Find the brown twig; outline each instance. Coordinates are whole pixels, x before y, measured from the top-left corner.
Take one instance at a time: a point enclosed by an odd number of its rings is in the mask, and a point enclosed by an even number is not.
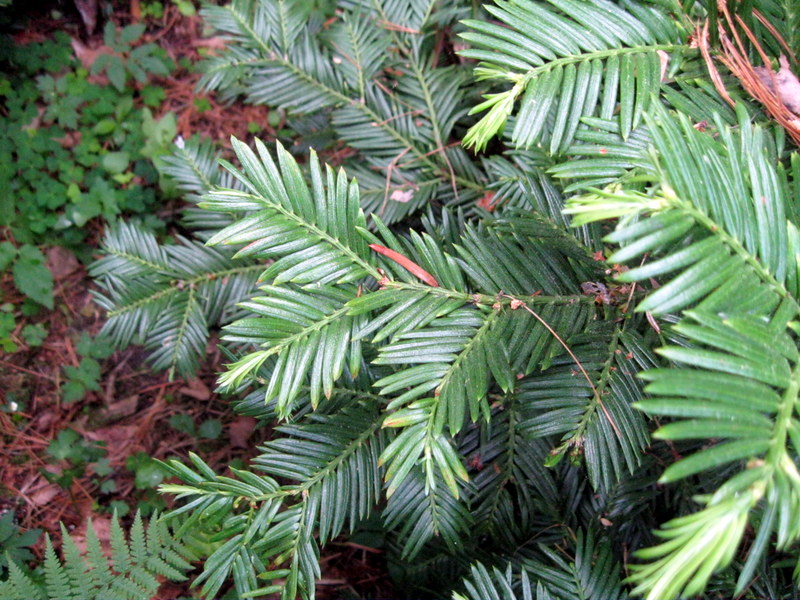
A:
[[[51,381],[55,381],[55,378],[17,365],[7,361],[0,359],[0,363],[9,367],[16,370],[41,378]]]

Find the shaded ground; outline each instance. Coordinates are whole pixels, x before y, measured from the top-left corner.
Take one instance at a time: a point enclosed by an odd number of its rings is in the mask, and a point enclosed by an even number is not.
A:
[[[103,312],[92,302],[86,270],[71,253],[60,248],[45,249],[55,281],[56,310],[19,320],[14,336],[20,350],[0,356],[0,395],[7,409],[0,412],[0,514],[13,509],[23,528],[39,528],[59,538],[59,522],[80,538],[90,517],[101,538],[107,537],[112,504],[124,502],[135,512],[137,506],[157,507],[164,502],[152,487],[137,480],[135,468],[129,468],[132,455],[162,459],[184,457],[191,451],[197,452],[218,472],[253,456],[268,434],[267,428],[255,429],[255,420],[234,415],[225,401],[212,392],[217,372],[221,369],[219,355],[211,344],[206,362],[196,379],[168,381],[165,373],[153,373],[145,366],[141,349],[130,347],[103,360],[98,390],[89,390],[82,400],[66,404],[62,399],[65,366],[79,366],[81,357],[76,348],[84,332],[93,336],[102,328]],[[231,135],[250,140],[255,130],[262,139],[274,137],[267,108],[242,105],[222,106],[211,96],[199,96],[194,92],[198,76],[183,65],[168,78],[155,80],[167,93],[160,112],[174,111],[181,136],[201,133],[227,145]],[[318,592],[320,598],[392,597],[381,552],[346,542],[329,544],[322,558],[323,576]],[[149,20],[145,40],[161,44],[177,64],[195,64],[201,51],[211,52],[222,43],[219,39],[203,39],[200,16],[186,17],[167,1],[160,21]],[[65,428],[71,428],[90,444],[103,450],[109,472],[100,476],[91,464],[77,466],[70,460],[54,458],[47,449]],[[61,29],[68,32],[90,52],[101,44],[101,34],[87,36],[75,14],[56,21],[46,15],[37,17],[14,40],[20,44],[40,40]],[[220,419],[223,431],[217,439],[202,440],[178,431],[168,423],[174,415],[186,415],[197,425],[208,419]],[[48,335],[38,347],[28,347],[20,334],[25,324],[45,324]],[[22,299],[8,272],[0,274],[0,295],[4,302],[19,303]],[[130,23],[139,2],[120,2],[112,18],[120,24]],[[164,586],[160,599],[174,598],[193,594],[184,586]],[[92,247],[102,236],[102,222],[90,221]],[[160,216],[167,220],[179,210],[180,203],[168,203]],[[13,410],[7,410],[14,398],[25,399]],[[44,544],[33,549],[40,555]],[[66,484],[71,469],[74,478]]]

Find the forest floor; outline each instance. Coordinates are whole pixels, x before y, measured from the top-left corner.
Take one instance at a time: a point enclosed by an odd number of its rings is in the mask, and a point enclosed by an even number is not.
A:
[[[128,522],[138,508],[146,511],[168,509],[170,501],[157,494],[156,486],[164,475],[148,467],[154,459],[184,458],[194,451],[219,473],[254,456],[271,431],[269,427],[257,428],[255,419],[235,415],[225,399],[214,393],[216,375],[223,367],[214,342],[209,344],[206,360],[195,378],[184,380],[148,370],[143,349],[133,346],[102,359],[96,389],[88,391],[80,401],[63,401],[64,366],[79,367],[87,334],[93,338],[103,326],[104,313],[92,300],[92,282],[85,267],[69,250],[56,246],[43,249],[53,276],[56,309],[18,320],[16,334],[27,325],[42,325],[48,334],[36,348],[22,343],[16,352],[0,353],[0,440],[0,514],[13,510],[22,529],[39,529],[58,539],[61,522],[80,541],[90,518],[101,540],[108,539],[112,508],[128,507]],[[275,139],[267,108],[237,103],[224,106],[208,94],[200,104],[195,89],[199,76],[193,68],[179,68],[168,77],[154,79],[167,92],[157,117],[172,111],[176,116],[179,135],[203,134],[225,147],[231,135],[252,140],[253,123],[259,124],[259,138]],[[358,545],[333,542],[322,555],[323,576],[317,598],[391,597],[391,588],[380,551]],[[146,18],[147,32],[142,39],[159,44],[176,63],[195,65],[203,54],[225,43],[218,38],[205,38],[200,15],[184,16],[175,4],[166,1],[161,19]],[[86,64],[102,42],[102,26],[89,35],[77,12],[55,19],[45,10],[14,34],[14,43],[25,45],[65,30],[76,42],[77,58]],[[117,2],[111,19],[122,26],[142,19],[140,2],[134,0]],[[199,425],[211,420],[222,424],[218,436],[204,439],[173,427],[174,419]],[[0,272],[0,299],[14,304],[23,300],[13,284],[11,272]],[[88,222],[88,244],[97,250],[105,224],[98,219]],[[168,201],[158,215],[174,228],[181,205],[176,201]],[[196,595],[185,586],[164,585],[159,600]],[[65,450],[59,455],[59,446],[86,447],[86,456]],[[25,407],[15,410],[11,398],[26,397]],[[41,557],[43,536],[32,550]],[[63,434],[68,428],[79,435],[74,440]]]

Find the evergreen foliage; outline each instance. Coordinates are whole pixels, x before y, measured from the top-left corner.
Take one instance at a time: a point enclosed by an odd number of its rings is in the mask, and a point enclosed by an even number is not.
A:
[[[90,521],[87,527],[86,551],[82,552],[62,524],[63,560],[58,557],[49,536],[46,537],[45,559],[43,565],[44,577],[41,583],[25,573],[13,558],[8,558],[8,577],[0,583],[0,597],[9,600],[144,600],[152,598],[160,587],[159,576],[172,581],[183,581],[196,558],[187,546],[176,538],[166,523],[156,515],[146,526],[138,512],[127,538],[116,516],[111,524],[111,558],[107,558]]]
[[[429,0],[374,2],[359,0],[342,3],[343,15],[328,23],[310,2],[239,0],[223,6],[208,6],[202,11],[207,23],[231,40],[221,55],[207,60],[200,86],[204,90],[218,90],[223,98],[243,94],[252,102],[285,109],[295,116],[322,115],[335,136],[360,153],[346,164],[348,173],[360,182],[365,213],[377,212],[387,223],[399,221],[433,201],[468,206],[481,196],[486,178],[459,145],[464,116],[473,100],[469,64],[454,60],[443,44],[445,30],[472,13],[468,3],[443,8]],[[409,199],[398,203],[391,196]]]
[[[800,159],[781,131],[747,100],[730,109],[707,80],[704,64],[689,35],[695,21],[716,18],[713,3],[684,10],[677,3],[591,0],[498,0],[481,11],[466,2],[347,0],[322,18],[304,2],[239,0],[205,9],[206,20],[230,39],[225,51],[207,63],[202,86],[327,122],[334,137],[359,152],[339,170],[324,166],[312,150],[304,167],[284,148],[232,141],[238,166],[223,161],[224,175],[212,169],[212,149],[189,140],[170,161],[170,171],[196,202],[190,213],[203,241],[161,246],[130,225],[109,233],[109,255],[96,266],[112,316],[109,329],[120,345],[140,337],[157,347],[156,365],[165,366],[162,347],[178,344],[172,364],[188,372],[210,324],[223,318],[233,360],[219,379],[241,413],[282,422],[250,468],[217,475],[199,457],[167,466],[182,481],[162,488],[182,499],[183,531],[206,530],[216,543],[197,582],[206,597],[216,597],[231,579],[240,597],[313,598],[321,545],[380,518],[388,558],[412,597],[504,598],[728,597],[794,597],[800,521],[798,328]],[[248,296],[254,278],[223,294],[209,273],[240,268],[259,277],[258,291]],[[755,2],[760,15],[795,17],[792,2]],[[471,46],[455,56],[450,31],[458,32]],[[490,151],[474,160],[457,142]],[[734,98],[746,97],[733,78],[724,76]],[[470,105],[489,112],[478,121],[466,114]],[[479,61],[471,84],[465,58]],[[489,92],[488,81],[511,88]]]
[[[258,274],[263,268],[252,263],[234,262],[229,255],[206,247],[200,242],[179,237],[177,244],[161,245],[151,232],[127,223],[121,222],[108,230],[102,246],[105,256],[91,266],[91,274],[100,283],[101,291],[94,293],[96,302],[107,310],[108,318],[101,333],[119,347],[144,341],[151,353],[150,359],[154,368],[187,375],[193,373],[204,354],[210,327],[230,320],[236,303],[252,292]]]

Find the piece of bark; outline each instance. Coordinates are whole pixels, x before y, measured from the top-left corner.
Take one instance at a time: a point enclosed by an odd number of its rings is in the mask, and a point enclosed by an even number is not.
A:
[[[111,403],[97,411],[97,422],[105,424],[113,423],[136,413],[138,407],[139,395],[135,394],[118,401]]]

